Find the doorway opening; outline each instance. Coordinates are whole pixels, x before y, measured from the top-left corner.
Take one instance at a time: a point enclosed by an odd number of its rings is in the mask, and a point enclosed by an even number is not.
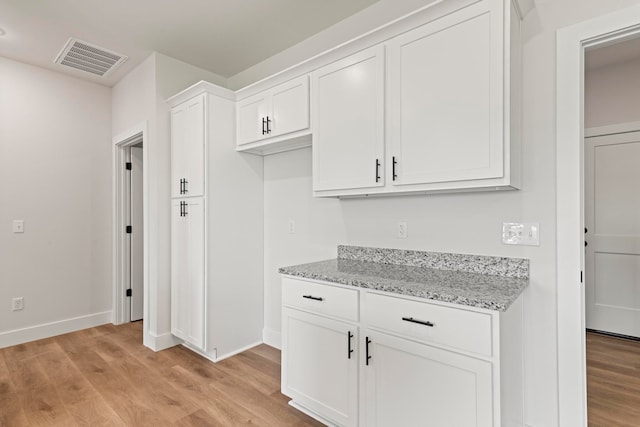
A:
[[[114,273],[113,309],[112,323],[117,324],[143,320],[146,312],[148,269],[146,220],[147,190],[144,138],[145,132],[140,129],[114,139],[113,175],[114,179],[114,220],[113,224],[114,248]]]
[[[556,136],[557,150],[557,203],[557,266],[558,342],[559,426],[587,426],[586,328],[585,312],[586,298],[583,277],[585,273],[585,167],[585,111],[584,107],[585,55],[589,51],[640,37],[640,5],[621,10],[559,30],[557,40],[557,132]]]

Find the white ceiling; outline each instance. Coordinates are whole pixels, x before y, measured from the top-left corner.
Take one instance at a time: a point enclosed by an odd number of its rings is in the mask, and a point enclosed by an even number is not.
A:
[[[378,1],[374,0],[0,0],[0,27],[7,33],[0,37],[0,56],[60,71],[111,86],[154,51],[211,71],[224,77],[229,77],[319,32]],[[53,62],[70,36],[130,57],[121,67],[105,79],[58,65]]]

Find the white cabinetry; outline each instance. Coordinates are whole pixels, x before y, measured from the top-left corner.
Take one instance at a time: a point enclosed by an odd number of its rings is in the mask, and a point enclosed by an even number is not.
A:
[[[522,318],[522,299],[516,300],[505,313],[368,290],[337,286],[311,280],[283,276],[282,392],[293,399],[291,404],[322,421],[338,425],[361,426],[469,426],[484,427],[521,426],[523,421]],[[348,349],[353,349],[356,361],[347,358]],[[353,396],[357,396],[356,410],[350,406]]]
[[[312,107],[314,142],[312,147],[313,155],[313,183],[315,191],[370,188],[384,186],[384,46],[376,46],[315,71],[311,76],[312,94],[313,103]]]
[[[263,207],[262,158],[237,152],[234,137],[235,93],[205,82],[201,82],[167,100],[171,108],[172,145],[171,256],[171,332],[190,348],[215,362],[262,342],[262,317]]]
[[[205,96],[201,95],[171,110],[171,197],[196,196],[202,196],[204,192],[205,174],[204,176],[205,164]]]
[[[237,125],[237,141],[238,151],[246,151],[261,154],[267,154],[310,145],[309,114],[309,89],[308,76],[305,75],[270,89],[248,97],[238,102],[236,107]]]
[[[172,260],[172,301],[171,330],[172,334],[200,349],[205,349],[205,256],[204,201],[202,197],[183,199],[173,199],[172,204],[171,216],[172,222],[171,252]]]
[[[346,317],[357,321],[358,313],[358,295],[357,291],[284,279],[283,290],[283,347],[288,350],[282,353],[282,392],[293,398],[297,407],[324,421],[346,426],[357,426],[358,396],[358,328],[354,323],[341,320]]]
[[[386,49],[386,76],[369,89],[373,94],[385,90],[384,107],[374,116],[370,111],[378,105],[370,94],[367,100],[369,105],[347,103],[340,109],[325,100],[336,98],[336,85],[318,84],[318,75],[314,74],[312,82],[312,105],[314,121],[314,196],[353,196],[369,194],[419,193],[519,188],[520,102],[520,21],[514,5],[508,0],[467,1],[468,6],[434,19],[383,42],[376,49]],[[355,179],[363,173],[363,164],[370,165],[374,144],[383,168],[380,177],[374,182]],[[344,82],[349,77],[353,79],[347,94],[357,89],[359,72],[345,73]],[[358,123],[367,130],[345,129],[345,123]],[[383,126],[387,129],[382,140],[371,131]],[[339,62],[358,62],[360,52]],[[373,166],[369,166],[369,175],[376,177],[373,173]],[[333,179],[329,181],[328,174],[334,169]],[[364,139],[369,139],[369,145],[364,145]],[[333,64],[323,68],[330,71]]]
[[[493,417],[492,366],[490,362],[389,335],[371,331],[367,331],[369,361],[363,372],[366,384],[365,397],[365,419],[363,425],[368,427],[383,426],[417,426],[431,425],[441,427],[493,427]]]

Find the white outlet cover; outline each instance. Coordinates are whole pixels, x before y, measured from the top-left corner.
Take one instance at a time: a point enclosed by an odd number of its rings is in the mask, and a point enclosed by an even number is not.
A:
[[[397,225],[397,238],[401,238],[406,239],[408,236],[408,226],[406,221],[399,221]]]
[[[539,246],[539,223],[527,223],[508,222],[503,223],[502,232],[502,240],[504,244],[512,245],[516,245]]]

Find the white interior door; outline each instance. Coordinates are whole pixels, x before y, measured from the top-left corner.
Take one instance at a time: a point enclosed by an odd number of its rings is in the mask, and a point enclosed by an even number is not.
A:
[[[585,256],[586,272],[586,328],[626,335],[640,337],[640,131],[620,134],[585,138],[585,200],[586,252]]]
[[[143,239],[143,147],[131,147],[131,155],[130,160],[132,165],[130,182],[131,188],[130,192],[131,222],[132,227],[131,240],[131,252],[130,287],[132,291],[131,300],[131,322],[143,319],[143,253],[144,250]]]

